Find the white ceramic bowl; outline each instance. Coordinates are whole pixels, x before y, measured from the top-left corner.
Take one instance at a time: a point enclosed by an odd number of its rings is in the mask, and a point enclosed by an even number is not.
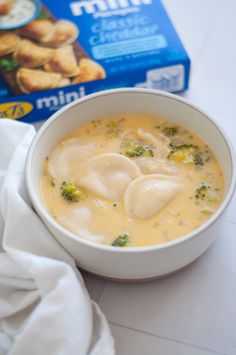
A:
[[[97,93],[78,100],[66,106],[53,115],[41,128],[33,141],[28,154],[26,168],[26,180],[31,200],[36,210],[54,236],[74,258],[80,267],[92,273],[108,278],[119,280],[141,280],[161,277],[174,272],[188,265],[205,252],[221,231],[222,216],[231,199],[235,186],[235,163],[233,151],[228,139],[215,122],[199,109],[179,97],[169,94],[152,90],[142,89],[116,89]],[[45,209],[40,198],[39,187],[39,179],[43,163],[50,150],[64,135],[77,128],[82,124],[97,118],[121,113],[147,113],[166,117],[188,128],[204,139],[220,161],[225,176],[225,194],[223,202],[217,212],[205,223],[193,231],[176,240],[161,244],[145,247],[136,247],[116,248],[106,245],[98,244],[74,235],[56,222]]]

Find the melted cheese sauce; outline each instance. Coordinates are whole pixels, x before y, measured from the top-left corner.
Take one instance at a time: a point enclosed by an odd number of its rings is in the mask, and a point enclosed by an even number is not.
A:
[[[117,117],[103,118],[82,126],[58,143],[46,159],[40,182],[41,197],[46,208],[56,221],[70,231],[78,235],[100,243],[111,244],[120,236],[128,234],[129,242],[124,246],[144,246],[162,243],[178,238],[193,230],[206,221],[217,209],[221,203],[224,192],[224,178],[217,159],[202,139],[184,128],[162,118],[145,115],[124,115]],[[83,174],[83,164],[90,159],[105,153],[117,153],[125,156],[137,164],[142,170],[142,175],[155,173],[164,175],[168,181],[168,176],[176,177],[181,187],[176,196],[166,203],[162,209],[147,219],[128,216],[125,209],[123,196],[119,201],[112,201],[99,195],[86,188],[82,188],[84,195],[77,203],[63,199],[61,187],[63,182],[70,183],[75,183],[79,186],[80,178]],[[132,142],[138,142],[145,145],[145,154],[138,156],[132,156]],[[142,164],[147,157],[151,163],[158,164],[158,171],[153,171]],[[140,137],[137,132],[140,128],[151,136]],[[190,146],[190,155],[182,155],[181,151],[188,152]],[[135,154],[140,154],[140,150],[134,150]]]

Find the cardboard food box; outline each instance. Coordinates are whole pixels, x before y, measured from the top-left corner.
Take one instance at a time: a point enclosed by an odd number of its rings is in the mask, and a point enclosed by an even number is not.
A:
[[[160,0],[60,0],[60,2],[45,0],[41,3],[37,0],[2,0],[0,7],[0,117],[6,117],[30,122],[47,118],[61,107],[85,95],[102,90],[123,87],[136,87],[151,88],[173,92],[180,92],[188,88],[190,62],[189,58]]]

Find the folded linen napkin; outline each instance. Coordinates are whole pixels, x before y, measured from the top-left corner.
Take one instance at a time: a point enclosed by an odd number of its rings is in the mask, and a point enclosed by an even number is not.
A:
[[[24,177],[24,170],[26,157],[29,146],[35,134],[34,128],[30,125],[9,120],[1,119],[0,125],[0,265],[0,354],[23,355],[85,355],[112,355],[115,351],[112,337],[106,319],[96,304],[90,300],[82,278],[72,258],[53,237],[32,208],[27,192]]]

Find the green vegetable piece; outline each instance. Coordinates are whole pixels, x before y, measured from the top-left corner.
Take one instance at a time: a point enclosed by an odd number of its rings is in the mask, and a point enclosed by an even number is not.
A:
[[[178,132],[178,127],[164,127],[162,131],[164,135],[168,137],[172,137],[176,135]]]
[[[53,179],[52,177],[50,180],[50,184],[53,188],[54,187],[56,186],[55,181],[54,177]]]
[[[122,247],[126,246],[129,241],[129,236],[126,234],[122,235],[121,234],[118,238],[113,241],[112,246],[115,246]]]
[[[219,201],[219,199],[216,192],[215,191],[211,189],[210,185],[207,183],[202,183],[200,187],[196,189],[195,196],[196,199],[201,200],[206,200],[211,203],[215,203]]]
[[[122,130],[118,129],[110,128],[106,133],[106,137],[107,139],[111,139],[119,137],[122,132]]]
[[[215,212],[211,209],[207,207],[206,207],[202,209],[201,212],[202,214],[206,215],[210,215],[214,213]]]
[[[0,67],[6,71],[12,71],[16,69],[19,65],[19,64],[16,60],[12,59],[0,59]]]
[[[100,120],[92,120],[91,122],[94,128],[96,128],[102,124],[102,121]]]
[[[114,128],[112,129],[117,128],[118,128],[119,124],[119,123],[115,121],[112,121],[106,124],[107,129],[108,128]]]
[[[196,190],[195,194],[195,198],[198,199],[204,200],[206,198],[208,191],[210,188],[210,186],[206,183],[202,183],[202,185],[198,188]]]
[[[204,162],[200,154],[198,153],[197,152],[194,156],[194,164],[197,166],[204,166]]]
[[[203,182],[200,187],[197,188],[195,194],[196,199],[199,200],[207,200],[208,202],[215,203],[219,201],[219,199],[217,195],[216,191],[212,190],[212,189],[208,183]]]
[[[47,11],[42,11],[39,15],[37,19],[38,20],[44,20],[49,18],[50,17],[50,13]]]
[[[125,143],[126,148],[125,155],[131,158],[136,157],[144,156],[153,157],[154,155],[154,153],[152,149],[149,145],[145,145],[139,142],[135,141],[129,141]]]
[[[177,162],[181,162],[187,164],[194,164],[194,158],[196,151],[198,148],[197,146],[190,144],[185,144],[175,145],[171,143],[169,145],[172,149],[170,153],[168,154],[167,158],[170,160],[174,160]]]
[[[70,201],[74,202],[78,202],[79,200],[85,196],[84,192],[77,186],[71,183],[69,183],[63,182],[61,186],[61,194],[64,199]]]
[[[195,149],[198,149],[198,146],[191,144],[182,143],[184,144],[178,144],[170,143],[169,145],[174,151],[179,150]]]
[[[118,121],[111,121],[106,124],[106,126],[108,129],[106,133],[107,140],[108,139],[112,139],[120,136],[122,132],[122,130],[120,128],[120,122]]]

